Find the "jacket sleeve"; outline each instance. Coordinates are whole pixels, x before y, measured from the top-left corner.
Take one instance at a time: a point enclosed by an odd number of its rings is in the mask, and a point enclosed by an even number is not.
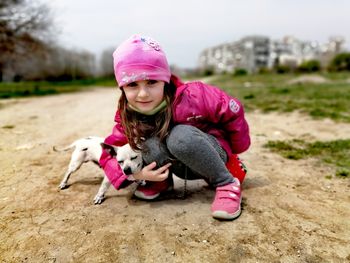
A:
[[[250,142],[249,127],[245,117],[243,106],[239,100],[230,96],[226,93],[218,88],[213,86],[206,85],[202,88],[204,89],[202,99],[204,103],[207,110],[208,114],[207,118],[211,121],[215,123],[225,131],[225,133],[229,135],[229,139],[232,152],[236,154],[241,153],[247,150],[250,146]]]
[[[126,179],[129,178],[124,174],[119,164],[116,159],[111,156],[107,151],[103,150],[99,162],[102,169],[104,170],[105,174],[111,183],[116,189],[120,189],[127,186],[133,182]],[[118,112],[115,119],[116,123],[113,129],[112,134],[107,137],[104,142],[111,145],[120,146],[125,145],[128,141],[123,129],[120,123],[120,119],[118,117]]]

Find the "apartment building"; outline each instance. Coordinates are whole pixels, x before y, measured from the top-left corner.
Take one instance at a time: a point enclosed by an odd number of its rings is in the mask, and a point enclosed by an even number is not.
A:
[[[199,61],[199,68],[202,69],[212,68],[216,73],[231,72],[238,68],[243,68],[253,73],[261,67],[268,67],[270,62],[269,60],[270,54],[270,41],[268,37],[260,36],[248,36],[236,42],[222,44],[205,50],[200,54]]]
[[[344,39],[341,37],[334,37],[330,38],[328,43],[320,44],[315,41],[302,41],[291,36],[287,36],[280,40],[271,40],[266,36],[247,36],[235,42],[226,43],[203,50],[200,54],[199,59],[199,70],[210,69],[217,73],[232,72],[237,69],[244,69],[251,73],[257,72],[261,68],[271,68],[277,64],[295,67],[299,65],[304,61],[312,59],[316,59],[320,61],[323,66],[327,65],[332,57],[343,50]]]

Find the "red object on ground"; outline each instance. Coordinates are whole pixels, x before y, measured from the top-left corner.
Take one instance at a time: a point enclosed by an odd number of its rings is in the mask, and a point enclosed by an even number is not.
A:
[[[228,163],[227,161],[226,166],[227,168],[233,176],[239,180],[242,185],[247,172],[247,170],[245,166],[241,161],[238,156],[239,155],[233,154],[229,157]]]

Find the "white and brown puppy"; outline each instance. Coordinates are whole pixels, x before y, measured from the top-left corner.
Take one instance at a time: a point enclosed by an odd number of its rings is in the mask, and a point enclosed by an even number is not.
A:
[[[64,189],[68,187],[68,182],[70,175],[79,169],[83,163],[91,161],[98,165],[99,165],[99,160],[102,153],[102,148],[103,148],[110,153],[112,157],[116,158],[125,174],[128,175],[135,173],[141,170],[143,162],[141,153],[133,151],[129,144],[120,147],[109,145],[104,143],[104,138],[94,136],[90,136],[75,141],[70,145],[64,148],[60,149],[54,146],[53,149],[56,151],[65,151],[74,148],[68,168],[59,186],[60,189]],[[101,204],[105,198],[105,194],[111,184],[105,175],[98,192],[94,199],[94,204]]]

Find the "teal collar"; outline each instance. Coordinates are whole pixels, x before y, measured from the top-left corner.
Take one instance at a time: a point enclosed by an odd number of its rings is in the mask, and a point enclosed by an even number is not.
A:
[[[143,112],[145,111],[142,111],[128,103],[128,108],[132,109],[132,110],[140,113],[146,115],[153,115],[155,114],[166,107],[167,105],[167,104],[166,100],[163,100],[158,106],[153,109],[149,111]]]

